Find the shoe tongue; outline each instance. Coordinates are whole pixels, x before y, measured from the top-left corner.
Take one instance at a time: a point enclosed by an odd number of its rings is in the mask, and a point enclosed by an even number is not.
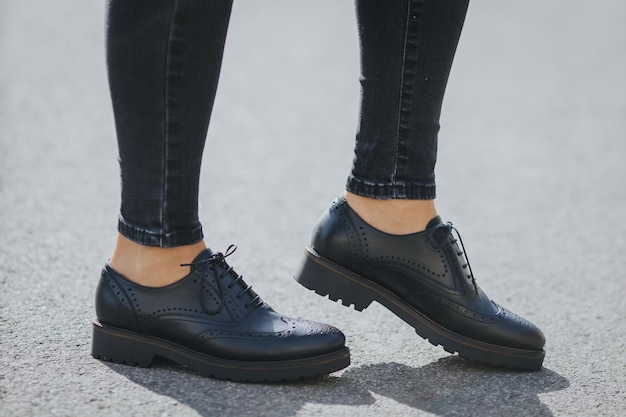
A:
[[[430,220],[426,227],[426,229],[429,229],[443,223],[440,217],[441,216],[437,216]]]

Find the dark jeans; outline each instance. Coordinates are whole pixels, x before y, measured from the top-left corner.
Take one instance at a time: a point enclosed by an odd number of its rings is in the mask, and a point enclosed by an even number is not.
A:
[[[123,236],[143,245],[170,247],[196,243],[203,238],[198,212],[199,173],[206,135],[218,81],[232,0],[109,0],[107,35],[107,64],[118,139],[122,182],[122,199],[118,230]],[[434,174],[441,107],[449,73],[467,9],[468,0],[356,0],[361,53],[361,113],[352,172],[347,182],[347,190],[363,196],[376,198],[435,199],[435,181]]]

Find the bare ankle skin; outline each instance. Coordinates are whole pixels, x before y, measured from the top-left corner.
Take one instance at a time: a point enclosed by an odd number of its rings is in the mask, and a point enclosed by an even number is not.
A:
[[[119,234],[118,234],[114,251],[109,263],[114,270],[130,280],[138,284],[151,287],[162,287],[174,283],[190,273],[189,266],[182,267],[181,264],[189,263],[206,248],[205,242],[201,242],[191,245],[169,248],[164,248],[144,246],[136,243]]]
[[[386,233],[399,235],[415,233],[425,230],[428,222],[438,215],[437,213],[434,200],[416,200],[394,199],[381,200],[364,197],[345,191],[343,195],[349,206],[364,220],[373,227]]]

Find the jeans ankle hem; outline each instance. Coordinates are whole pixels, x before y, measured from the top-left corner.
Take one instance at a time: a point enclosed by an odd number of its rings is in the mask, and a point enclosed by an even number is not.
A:
[[[364,182],[350,175],[346,185],[346,190],[352,193],[365,197],[376,199],[400,199],[423,200],[434,200],[436,197],[436,186],[418,183],[398,184],[385,184]]]
[[[203,240],[204,236],[201,226],[193,230],[173,233],[155,233],[137,228],[125,223],[121,218],[118,222],[118,232],[125,237],[134,242],[144,246],[148,246],[165,248],[169,248],[194,244]]]

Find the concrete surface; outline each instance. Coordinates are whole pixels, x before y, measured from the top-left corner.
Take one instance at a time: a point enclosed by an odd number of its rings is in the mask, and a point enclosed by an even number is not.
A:
[[[353,366],[329,377],[304,383],[253,385],[215,381],[166,364],[148,370],[102,363],[90,357],[90,322],[93,317],[93,293],[98,274],[113,245],[119,191],[114,132],[104,68],[103,33],[104,2],[77,0],[0,0],[0,416],[626,416],[626,303],[626,161],[626,2],[475,0],[471,6],[446,97],[438,163],[439,211],[460,229],[480,285],[493,298],[538,324],[548,337],[546,367],[538,373],[518,373],[475,365],[431,346],[378,304],[359,314],[299,288],[290,278],[318,215],[342,188],[350,166],[358,103],[358,54],[352,1],[238,0],[234,8],[220,88],[205,155],[201,196],[207,240],[217,251],[234,242],[240,247],[231,262],[277,311],[331,323],[345,330],[353,355]]]

